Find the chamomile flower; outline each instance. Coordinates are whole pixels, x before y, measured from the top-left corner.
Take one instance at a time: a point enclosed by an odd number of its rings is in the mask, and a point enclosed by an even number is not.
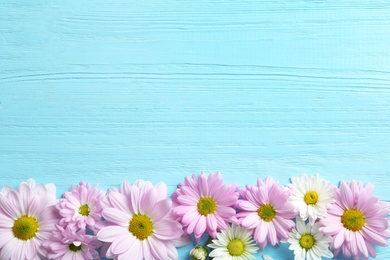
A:
[[[364,185],[360,182],[353,181],[345,183],[341,180],[340,187],[337,191],[334,202],[326,217],[319,221],[324,226],[319,229],[326,234],[332,236],[331,248],[336,256],[342,251],[343,255],[348,258],[360,259],[360,256],[368,260],[368,256],[375,257],[376,253],[375,245],[384,246],[388,245],[386,240],[390,238],[389,222],[387,217],[390,212],[390,207],[379,201],[379,198],[373,195],[374,186],[370,183]]]
[[[100,247],[102,243],[94,236],[89,235],[85,234],[84,230],[73,230],[69,225],[65,228],[58,225],[56,226],[57,230],[51,234],[53,235],[49,239],[43,242],[43,246],[47,249],[47,258],[54,260],[62,260],[71,259],[73,260],[100,259],[98,251],[96,249]]]
[[[176,214],[177,218],[182,224],[187,234],[193,234],[198,243],[200,238],[205,232],[214,238],[216,237],[216,231],[226,229],[227,223],[235,223],[237,222],[235,209],[233,207],[240,195],[236,191],[236,185],[224,184],[220,173],[210,174],[207,178],[203,171],[200,176],[185,177],[185,184],[180,184],[176,192],[171,196],[174,203],[173,212]]]
[[[327,215],[327,211],[331,206],[331,204],[334,200],[334,196],[336,191],[336,187],[332,184],[324,179],[320,178],[318,173],[313,176],[307,175],[304,174],[297,178],[291,177],[291,184],[286,185],[291,191],[291,196],[289,197],[289,201],[294,204],[296,213],[298,211],[300,216],[305,222],[308,218],[310,224],[313,225],[317,218],[321,218]]]
[[[322,226],[318,221],[312,225],[309,223],[305,225],[304,221],[299,217],[297,217],[296,222],[296,226],[289,234],[289,239],[286,241],[290,243],[289,249],[294,251],[294,260],[317,260],[323,257],[332,258],[333,256],[332,252],[329,249],[329,245],[332,240],[332,238],[325,235],[318,230]]]
[[[240,260],[255,259],[255,256],[252,255],[257,252],[259,248],[256,246],[255,242],[252,238],[252,232],[240,226],[232,224],[227,226],[226,230],[223,230],[219,233],[217,233],[217,239],[212,240],[212,242],[207,246],[214,249],[208,254],[215,260]]]
[[[103,252],[107,258],[122,259],[160,259],[169,260],[178,259],[178,253],[176,247],[182,245],[184,241],[182,237],[183,232],[181,224],[173,218],[171,200],[166,198],[167,194],[167,188],[165,184],[161,183],[154,185],[149,181],[138,180],[132,185],[125,181],[121,185],[120,189],[111,189],[106,197],[103,198],[103,210],[102,215],[108,224],[97,233],[97,238],[101,241],[107,243],[111,243],[107,248],[104,244]]]
[[[238,201],[236,205],[242,211],[236,214],[241,226],[254,231],[254,239],[262,251],[268,243],[273,246],[280,243],[281,239],[288,239],[288,233],[294,225],[293,219],[298,215],[294,211],[294,207],[288,200],[290,193],[290,191],[279,183],[274,181],[271,177],[267,177],[264,181],[258,180],[257,186],[251,186],[247,185],[243,199]]]
[[[10,187],[3,188],[0,194],[0,259],[35,260],[46,258],[46,251],[42,246],[43,241],[49,238],[51,234],[55,229],[55,225],[59,219],[55,208],[56,198],[55,192],[57,192],[53,184],[42,185],[44,184],[36,185],[34,180],[30,179],[20,184],[17,190]]]
[[[99,190],[97,186],[91,187],[90,185],[80,181],[79,185],[72,185],[70,192],[65,192],[63,198],[59,200],[56,206],[59,212],[62,217],[59,223],[63,226],[69,226],[77,229],[79,228],[84,229],[87,227],[96,232],[98,230],[102,227],[101,219],[102,215],[102,211],[101,200],[105,194],[104,192]]]

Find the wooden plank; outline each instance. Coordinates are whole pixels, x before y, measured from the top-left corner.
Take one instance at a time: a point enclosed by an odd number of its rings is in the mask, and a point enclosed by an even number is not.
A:
[[[375,185],[375,193],[385,201],[390,201],[390,112],[390,1],[384,1],[180,1],[100,1],[89,2],[39,0],[27,3],[21,0],[0,2],[0,185],[9,184],[15,186],[22,181],[32,177],[41,182],[57,184],[58,196],[79,180],[97,183],[104,189],[119,185],[124,178],[133,181],[141,177],[155,182],[166,181],[171,194],[184,176],[203,171],[210,172],[221,171],[226,182],[243,186],[269,175],[287,184],[290,176],[318,172],[336,185],[340,179],[370,181]],[[278,249],[269,247],[264,252],[278,259],[294,259],[284,244]],[[378,248],[378,259],[390,258],[389,248]],[[191,250],[189,246],[179,250],[181,259]]]

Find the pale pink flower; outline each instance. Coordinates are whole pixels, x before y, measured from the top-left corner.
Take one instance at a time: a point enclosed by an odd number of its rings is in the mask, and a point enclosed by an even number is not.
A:
[[[273,246],[280,243],[280,239],[288,239],[288,233],[295,225],[293,219],[298,215],[294,211],[294,205],[288,201],[289,196],[290,194],[288,189],[280,185],[279,182],[275,182],[271,177],[267,177],[264,181],[258,179],[257,186],[251,186],[247,185],[243,200],[238,200],[237,207],[242,211],[237,214],[240,224],[247,229],[254,230],[254,239],[262,251],[268,243]]]
[[[178,259],[178,253],[175,246],[180,246],[187,242],[181,239],[183,232],[182,227],[179,222],[174,219],[171,211],[172,203],[170,199],[167,199],[167,189],[165,183],[160,183],[154,186],[149,182],[138,180],[132,186],[125,180],[119,189],[111,189],[103,200],[103,217],[108,222],[107,226],[101,229],[97,234],[99,240],[111,244],[108,248],[105,244],[103,250],[108,258],[121,259],[148,260],[157,259]]]
[[[69,226],[76,229],[79,228],[84,229],[87,227],[96,232],[100,228],[102,227],[101,215],[102,211],[101,200],[105,195],[105,192],[99,190],[97,185],[92,188],[90,185],[80,181],[79,185],[72,185],[70,192],[65,192],[62,199],[60,199],[57,205],[59,212],[62,217],[59,223],[63,227],[68,225]]]
[[[227,223],[237,223],[236,210],[233,207],[239,196],[236,190],[236,185],[228,184],[224,184],[220,173],[213,174],[211,173],[208,177],[202,172],[199,177],[192,175],[192,177],[185,177],[185,184],[179,184],[178,188],[172,196],[175,206],[173,210],[179,220],[182,224],[187,234],[193,234],[198,243],[201,236],[206,232],[215,239],[217,231],[227,229]]]
[[[87,235],[84,230],[80,229],[76,231],[72,228],[68,226],[65,229],[58,225],[56,226],[57,230],[51,234],[53,235],[49,239],[43,242],[43,246],[47,248],[47,258],[54,260],[85,260],[100,259],[99,254],[96,250],[103,244],[97,240],[96,236]]]
[[[387,246],[387,241],[390,237],[389,224],[387,217],[390,212],[390,208],[383,203],[379,201],[379,198],[373,195],[374,186],[370,183],[364,185],[360,182],[353,181],[345,183],[341,180],[340,187],[337,191],[334,202],[326,217],[320,220],[323,227],[319,228],[322,232],[333,237],[330,249],[334,249],[334,254],[337,255],[342,251],[343,255],[348,258],[352,257],[357,260],[361,257],[368,260],[368,256],[375,257],[376,255],[375,245],[383,246]]]
[[[52,184],[42,185],[44,184],[36,185],[34,180],[30,179],[20,184],[17,190],[8,186],[5,187],[0,194],[0,259],[22,260],[26,259],[38,260],[46,257],[46,251],[42,246],[42,242],[50,237],[51,233],[55,230],[55,225],[58,221],[58,213],[55,207],[56,199],[56,187]]]

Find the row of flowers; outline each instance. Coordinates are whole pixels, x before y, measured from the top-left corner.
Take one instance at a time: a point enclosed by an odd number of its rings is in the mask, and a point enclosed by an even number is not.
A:
[[[125,180],[119,188],[113,187],[106,192],[83,182],[75,185],[58,200],[54,184],[37,184],[32,179],[22,182],[16,189],[5,184],[0,192],[0,259],[38,259],[70,259],[77,260],[106,258],[115,259],[156,259],[161,260],[178,259],[177,248],[190,243],[193,238],[197,244],[206,233],[210,238],[205,246],[199,245],[189,252],[191,259],[204,260],[209,257],[216,260],[231,259],[239,260],[255,258],[254,254],[268,245],[275,246],[282,242],[289,243],[296,260],[330,258],[341,253],[346,257],[355,259],[376,257],[376,246],[387,246],[387,241],[390,237],[389,222],[390,205],[373,195],[374,186],[370,183],[364,184],[355,181],[341,182],[338,188],[318,175],[302,175],[296,178],[292,177],[290,185],[284,186],[270,177],[258,181],[256,185],[240,188],[233,184],[225,184],[220,173],[187,176],[169,199],[165,183],[152,184],[148,181],[138,180],[131,184]]]

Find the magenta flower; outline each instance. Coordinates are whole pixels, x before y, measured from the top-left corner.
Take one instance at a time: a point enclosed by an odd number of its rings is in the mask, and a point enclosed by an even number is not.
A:
[[[65,260],[70,259],[74,260],[99,259],[99,254],[96,249],[100,247],[103,244],[94,236],[85,234],[85,231],[80,229],[77,231],[68,226],[65,229],[58,225],[56,227],[57,229],[48,240],[44,241],[42,245],[47,248],[47,258],[54,260]]]
[[[103,217],[108,222],[107,226],[101,229],[97,234],[99,240],[111,244],[107,249],[106,245],[103,250],[108,258],[121,259],[132,259],[137,260],[148,259],[178,259],[178,253],[176,247],[185,242],[181,238],[183,232],[181,224],[173,218],[171,200],[166,198],[167,194],[167,188],[163,182],[153,186],[151,182],[145,182],[140,180],[131,185],[125,180],[119,189],[110,189],[107,196],[103,200]]]
[[[56,190],[53,184],[41,185],[36,185],[34,180],[30,179],[25,182],[22,182],[16,190],[8,186],[3,187],[0,197],[0,259],[13,259],[22,260],[27,259],[32,260],[38,260],[46,257],[46,251],[42,246],[42,242],[50,237],[51,233],[55,230],[55,225],[58,221],[57,211],[55,207],[56,199]]]
[[[386,240],[390,237],[389,224],[387,216],[390,212],[390,208],[379,201],[379,198],[373,195],[374,186],[370,183],[364,185],[360,182],[353,181],[345,183],[341,181],[335,197],[335,201],[328,212],[328,216],[320,220],[323,227],[319,230],[333,237],[331,247],[336,255],[342,251],[345,257],[351,257],[357,260],[361,257],[368,260],[368,256],[375,257],[376,255],[375,245],[387,246]]]
[[[85,184],[84,182],[80,182],[78,186],[72,185],[70,192],[65,192],[63,198],[57,203],[57,207],[61,216],[60,225],[64,227],[68,225],[69,226],[75,229],[79,228],[84,229],[87,227],[96,232],[98,230],[102,227],[101,218],[102,208],[101,204],[101,200],[106,194],[102,191],[98,190],[97,185],[92,188],[89,184]]]
[[[236,191],[236,185],[223,184],[222,178],[220,173],[213,174],[211,173],[208,177],[202,172],[198,179],[195,175],[185,178],[185,184],[179,184],[177,191],[172,196],[175,206],[173,210],[179,220],[182,224],[187,234],[193,234],[198,243],[201,236],[206,232],[215,239],[217,231],[227,229],[227,223],[237,223],[236,212],[233,206],[237,202],[239,195]]]
[[[292,219],[296,218],[297,213],[294,212],[294,205],[288,201],[290,193],[288,189],[280,185],[279,182],[275,182],[271,177],[267,177],[264,182],[258,179],[257,186],[251,186],[247,185],[244,195],[244,199],[237,202],[237,207],[243,211],[237,214],[237,216],[242,226],[246,228],[254,231],[254,239],[262,251],[269,242],[273,246],[280,243],[280,239],[287,239],[289,232],[295,225]]]

